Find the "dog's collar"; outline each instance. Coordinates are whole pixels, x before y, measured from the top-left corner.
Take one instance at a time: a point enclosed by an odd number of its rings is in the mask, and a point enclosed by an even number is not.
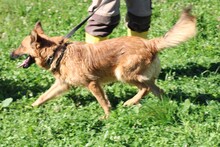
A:
[[[61,53],[57,59],[56,62],[55,66],[51,68],[52,73],[53,72],[57,69],[60,64],[61,61],[63,57],[68,44],[69,43],[60,43],[54,51],[54,53],[48,58],[46,62],[49,67],[51,67],[51,65],[54,61],[55,60],[55,56],[60,49],[61,51]]]

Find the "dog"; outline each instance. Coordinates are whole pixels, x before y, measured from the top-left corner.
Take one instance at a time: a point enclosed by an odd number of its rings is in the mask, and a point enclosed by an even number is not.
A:
[[[47,70],[50,70],[56,79],[54,84],[31,105],[34,106],[38,106],[49,100],[53,99],[73,86],[82,86],[87,87],[97,100],[104,111],[106,119],[110,113],[111,105],[105,93],[102,88],[102,84],[110,82],[119,81],[135,85],[139,90],[137,94],[132,98],[126,101],[124,104],[126,106],[138,104],[141,98],[151,92],[157,97],[162,98],[163,90],[158,87],[155,82],[161,70],[159,57],[157,53],[166,48],[173,47],[195,36],[196,32],[196,17],[191,14],[191,7],[183,10],[179,19],[177,22],[164,36],[148,40],[138,37],[123,37],[105,40],[95,44],[91,44],[80,42],[71,42],[66,40],[61,44],[63,38],[62,36],[52,37],[47,36],[44,32],[41,23],[37,22],[34,28],[31,32],[31,34],[24,38],[24,39],[19,47],[10,54],[13,59],[25,54],[29,56],[27,58],[19,67],[27,68],[34,63]]]

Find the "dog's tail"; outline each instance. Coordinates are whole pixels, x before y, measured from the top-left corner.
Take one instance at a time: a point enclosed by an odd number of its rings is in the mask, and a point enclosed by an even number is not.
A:
[[[196,35],[196,18],[190,13],[191,11],[191,6],[184,9],[179,19],[172,29],[169,30],[163,37],[157,38],[150,40],[149,41],[151,45],[155,46],[156,50],[159,51],[166,48],[176,46],[182,42],[183,42]]]

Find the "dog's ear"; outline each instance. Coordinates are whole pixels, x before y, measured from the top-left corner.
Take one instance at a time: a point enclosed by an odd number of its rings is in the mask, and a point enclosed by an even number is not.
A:
[[[41,38],[35,30],[33,30],[30,35],[31,41],[30,43],[33,49],[36,49],[40,47],[40,42]]]
[[[44,32],[40,21],[38,21],[35,25],[34,30],[39,34],[44,34]]]

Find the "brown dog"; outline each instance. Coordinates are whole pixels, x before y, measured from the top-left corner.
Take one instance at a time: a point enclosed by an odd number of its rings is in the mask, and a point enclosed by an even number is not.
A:
[[[56,79],[55,83],[51,87],[51,88],[38,98],[31,106],[38,106],[62,93],[67,90],[72,86],[86,86],[96,98],[103,109],[106,117],[109,115],[111,105],[101,86],[103,83],[116,81],[117,80],[138,86],[139,91],[135,96],[124,103],[124,105],[130,105],[137,104],[143,96],[144,96],[150,91],[156,96],[161,97],[162,91],[160,88],[155,85],[155,80],[158,76],[160,72],[160,63],[157,53],[162,50],[162,49],[178,45],[179,43],[183,42],[192,37],[196,34],[196,18],[190,14],[190,9],[185,9],[181,15],[181,17],[171,30],[166,33],[163,37],[147,40],[137,37],[124,37],[106,40],[96,44],[90,44],[74,42],[70,42],[60,45],[61,37],[49,37],[45,35],[40,23],[36,23],[35,28],[32,30],[31,35],[27,36],[22,42],[19,48],[12,52],[11,57],[17,57],[24,54],[29,54],[28,58],[22,63],[21,67],[27,68],[34,62],[38,65],[52,72]]]

